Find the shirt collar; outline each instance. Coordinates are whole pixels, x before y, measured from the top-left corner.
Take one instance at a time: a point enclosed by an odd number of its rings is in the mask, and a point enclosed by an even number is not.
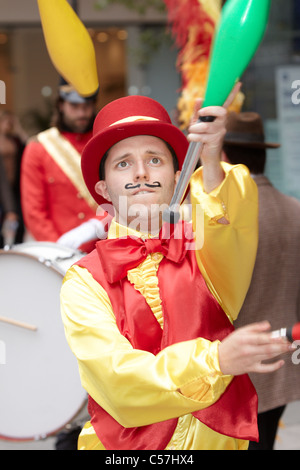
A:
[[[122,225],[117,222],[116,222],[115,218],[113,218],[110,225],[108,233],[108,238],[110,239],[131,236],[144,239],[155,238],[151,234],[139,232],[130,227]]]

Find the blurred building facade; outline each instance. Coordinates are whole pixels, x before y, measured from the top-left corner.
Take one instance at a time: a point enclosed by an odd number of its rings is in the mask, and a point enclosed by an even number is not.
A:
[[[102,106],[113,99],[129,94],[144,94],[160,100],[172,114],[177,101],[180,85],[180,78],[176,72],[175,64],[177,53],[166,33],[166,15],[154,9],[148,9],[143,15],[122,5],[115,4],[100,9],[97,0],[70,0],[71,5],[75,5],[79,16],[89,30],[95,46],[97,59],[100,88],[98,107]],[[6,84],[6,103],[0,106],[16,112],[22,119],[23,124],[28,130],[34,132],[36,127],[45,126],[55,97],[58,83],[58,75],[49,58],[42,33],[38,9],[37,0],[0,0],[0,80]]]
[[[129,94],[141,94],[149,96],[160,101],[176,120],[176,105],[180,92],[180,77],[176,69],[177,51],[166,29],[166,13],[150,7],[142,15],[135,10],[126,8],[123,2],[103,0],[69,0],[90,32],[94,42],[96,51],[100,83],[99,108],[111,100]],[[258,111],[264,119],[268,136],[272,140],[280,140],[283,144],[281,150],[272,155],[272,162],[268,169],[270,178],[278,188],[299,197],[294,176],[300,172],[300,167],[294,154],[296,147],[300,148],[300,143],[296,136],[296,124],[300,114],[300,0],[274,0],[271,4],[271,12],[269,26],[263,42],[243,78],[243,90],[246,96],[244,110]],[[41,28],[37,0],[0,0],[0,80],[6,84],[6,103],[0,106],[8,109],[19,115],[25,128],[31,133],[48,125],[52,102],[56,95],[58,76],[48,56]],[[287,152],[290,156],[291,164],[288,170],[282,170],[282,159]],[[289,118],[294,122],[294,132],[291,136],[291,125],[288,134],[284,127]],[[293,86],[297,86],[297,77],[299,81],[298,101],[293,102],[292,98],[297,91]],[[293,149],[288,141],[294,141]],[[281,106],[284,98],[285,105]]]

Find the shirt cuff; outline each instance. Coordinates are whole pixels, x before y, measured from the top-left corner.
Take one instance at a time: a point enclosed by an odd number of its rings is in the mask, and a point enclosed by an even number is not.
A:
[[[210,343],[210,345],[206,352],[206,354],[201,357],[201,364],[202,372],[201,377],[192,381],[192,382],[186,384],[180,388],[180,393],[186,397],[197,401],[201,401],[206,393],[207,394],[209,389],[211,390],[214,396],[211,402],[215,402],[224,392],[234,377],[230,375],[223,375],[220,368],[219,361],[219,347],[220,341],[215,341]],[[204,367],[206,368],[205,375],[204,373]]]
[[[199,168],[194,174],[191,180],[191,189],[193,196],[193,203],[200,204],[204,209],[205,215],[209,220],[208,224],[214,224],[219,222],[219,220],[225,218],[229,223],[229,217],[226,203],[228,190],[226,188],[227,182],[231,177],[230,173],[233,166],[223,162],[221,164],[225,174],[223,181],[219,186],[209,193],[206,193],[203,188],[203,181],[202,168]]]

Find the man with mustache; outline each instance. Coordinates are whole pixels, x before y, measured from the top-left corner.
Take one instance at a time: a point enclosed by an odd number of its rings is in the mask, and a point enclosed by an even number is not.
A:
[[[189,130],[188,140],[203,142],[202,167],[196,171],[190,182],[190,191],[193,208],[193,225],[181,221],[173,227],[162,223],[162,211],[171,201],[188,147],[188,141],[182,132],[172,124],[167,113],[161,105],[152,99],[140,96],[131,96],[112,102],[100,111],[95,121],[93,137],[83,151],[82,168],[87,186],[98,204],[112,203],[115,214],[106,240],[99,241],[94,251],[82,259],[67,272],[61,292],[61,310],[68,342],[78,361],[82,384],[89,394],[89,409],[91,420],[85,426],[79,438],[79,450],[142,450],[247,449],[249,439],[257,439],[257,396],[247,374],[251,371],[264,373],[282,367],[282,361],[278,360],[267,365],[261,362],[265,359],[272,359],[291,348],[283,340],[272,338],[268,323],[256,324],[234,331],[231,323],[238,315],[250,282],[257,246],[257,189],[246,168],[221,163],[222,144],[225,133],[226,108],[234,97],[237,87],[224,106],[201,109],[197,103],[195,116],[215,116],[214,122],[207,123],[194,121]],[[135,215],[131,210],[135,204],[143,207],[139,231],[130,227]],[[190,249],[191,233],[204,229],[204,243]],[[204,210],[204,228],[196,217],[198,204]]]
[[[96,239],[105,235],[101,221],[101,217],[96,217],[97,206],[86,190],[82,177],[80,167],[81,154],[84,147],[91,137],[94,118],[97,94],[88,98],[80,96],[74,88],[61,79],[55,112],[52,122],[52,127],[33,138],[25,149],[22,165],[21,182],[22,209],[26,227],[35,240],[57,242],[75,249],[79,248],[86,253],[94,248]]]

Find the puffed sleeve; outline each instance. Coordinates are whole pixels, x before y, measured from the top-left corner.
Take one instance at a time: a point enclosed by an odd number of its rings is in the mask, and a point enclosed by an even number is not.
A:
[[[241,165],[232,166],[226,163],[222,163],[225,175],[224,179],[220,186],[208,194],[204,192],[202,181],[202,168],[196,171],[191,181],[191,198],[193,209],[193,224],[196,235],[196,254],[199,267],[207,283],[209,288],[228,316],[232,321],[236,319],[243,303],[250,284],[256,256],[258,240],[258,193],[256,184],[245,166]]]

